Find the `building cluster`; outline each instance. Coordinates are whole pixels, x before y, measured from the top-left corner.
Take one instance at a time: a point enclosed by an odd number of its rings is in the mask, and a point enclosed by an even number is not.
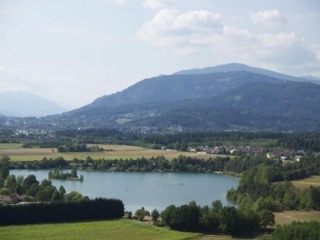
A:
[[[195,148],[188,147],[188,151],[193,152],[211,154],[229,154],[236,155],[237,153],[241,153],[247,155],[263,155],[264,153],[264,149],[263,147],[251,146],[217,146],[213,147],[205,146],[199,146]]]
[[[284,161],[300,161],[302,157],[306,155],[306,152],[303,150],[296,150],[298,151],[290,150],[265,149],[264,147],[258,146],[216,146],[212,147],[206,146],[199,146],[195,148],[189,147],[187,151],[196,153],[201,154],[213,154],[230,155],[234,155],[243,154],[249,156],[265,156],[269,159],[276,159]],[[320,152],[313,152],[313,156],[320,156]]]

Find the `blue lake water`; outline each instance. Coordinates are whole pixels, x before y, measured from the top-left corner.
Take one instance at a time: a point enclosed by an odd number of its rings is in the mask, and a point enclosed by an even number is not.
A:
[[[142,207],[150,211],[156,208],[160,211],[164,210],[168,206],[172,204],[177,206],[188,203],[193,200],[200,206],[211,205],[213,200],[221,200],[224,205],[228,204],[226,197],[226,191],[232,187],[236,188],[239,182],[238,178],[218,174],[206,173],[148,173],[126,172],[114,172],[88,171],[78,170],[78,175],[82,174],[84,177],[84,182],[71,181],[52,180],[52,184],[58,188],[63,185],[67,192],[73,191],[77,191],[91,198],[100,197],[121,199],[125,206],[125,210],[134,211]],[[25,177],[33,173],[37,178],[41,182],[44,178],[48,178],[48,174],[49,170],[11,170],[9,174],[21,175]]]

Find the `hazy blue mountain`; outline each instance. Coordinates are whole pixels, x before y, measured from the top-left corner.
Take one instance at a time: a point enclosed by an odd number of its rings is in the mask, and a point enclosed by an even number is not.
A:
[[[305,78],[306,77],[296,77],[264,69],[253,67],[247,65],[236,63],[229,63],[231,64],[227,64],[211,67],[210,67],[199,69],[183,70],[176,73],[174,74],[179,75],[195,75],[213,73],[222,72],[245,71],[249,72],[256,73],[267,76],[283,80],[302,82],[311,82],[315,83],[320,84],[320,82],[314,80],[316,80],[309,77]]]
[[[115,94],[100,97],[90,104],[81,108],[65,113],[56,117],[71,126],[127,128],[131,130],[138,129],[150,129],[217,130],[255,130],[292,131],[320,131],[320,85],[304,81],[290,81],[289,78],[295,79],[297,78],[278,73],[277,78],[258,73],[248,71],[249,67],[244,71],[236,71],[236,67],[242,67],[243,65],[231,64],[232,68],[227,72],[227,65],[223,65],[224,72],[220,72],[192,74],[181,74],[165,75],[143,80],[122,91]],[[222,69],[219,67],[211,69]],[[271,71],[263,70],[268,73]]]
[[[91,104],[89,106],[93,107],[104,106],[118,106],[126,104],[137,104],[151,102],[178,101],[188,99],[196,99],[206,97],[214,96],[219,93],[238,87],[246,83],[252,83],[258,81],[268,81],[273,82],[278,80],[271,77],[254,73],[242,71],[237,72],[231,72],[213,73],[197,75],[163,75],[161,76],[143,80],[118,93],[101,97],[97,99]]]
[[[302,78],[310,80],[311,82],[320,84],[320,78],[318,77],[306,75],[304,76],[300,76],[300,78]]]
[[[27,117],[31,116],[36,117],[44,116],[61,113],[67,110],[58,104],[31,93],[25,92],[0,92],[0,112],[6,116]]]

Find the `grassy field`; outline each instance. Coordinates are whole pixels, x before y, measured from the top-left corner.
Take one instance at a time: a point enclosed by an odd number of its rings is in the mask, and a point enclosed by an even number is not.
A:
[[[0,151],[3,150],[12,149],[16,149],[21,148],[23,144],[11,143],[1,143],[0,146]]]
[[[312,176],[310,177],[305,179],[294,181],[291,182],[295,185],[293,186],[295,186],[301,189],[303,188],[307,188],[312,185],[315,186],[319,187],[320,185],[320,176]]]
[[[297,210],[295,211],[285,211],[277,213],[273,213],[275,214],[275,218],[276,224],[282,225],[285,224],[289,224],[294,221],[309,221],[313,220],[318,221],[320,222],[320,211],[303,211]]]
[[[105,239],[112,240],[124,239],[129,240],[133,239],[146,240],[224,240],[235,240],[239,239],[226,235],[204,235],[197,233],[191,233],[174,231],[166,228],[156,227],[152,225],[131,220],[123,219],[119,220],[105,221],[70,223],[46,224],[25,225],[17,226],[4,226],[0,227],[1,236],[1,240],[18,240],[22,239],[27,240],[41,239],[46,240],[67,240],[71,239],[84,240],[88,239],[93,240]]]
[[[119,220],[76,223],[46,224],[16,226],[10,226],[0,227],[1,237],[2,240],[12,240],[16,239],[18,240],[22,239],[27,240],[41,239],[46,240],[66,240],[70,239],[85,240],[89,239],[92,240],[104,239],[113,240],[124,239],[128,240],[132,239],[149,240],[175,240],[192,239],[199,236],[201,234],[180,232],[169,230],[165,228],[160,228],[130,220],[124,219]]]
[[[319,221],[320,223],[320,211],[300,211],[296,210],[298,211],[285,211],[278,213],[273,213],[275,214],[275,218],[276,224],[282,225],[285,224],[289,224],[293,221],[308,221],[312,220]],[[312,176],[310,177],[305,179],[294,181],[292,181],[293,185],[298,188],[302,189],[307,188],[312,185],[315,186],[320,186],[320,176]]]
[[[133,239],[148,240],[181,240],[185,239],[202,240],[232,240],[239,239],[224,235],[203,235],[195,233],[190,233],[174,231],[164,228],[155,227],[150,224],[143,223],[131,220],[121,219],[122,220],[103,221],[72,223],[44,224],[27,225],[17,226],[5,226],[0,227],[1,236],[1,240],[18,240],[22,239],[27,240],[39,239],[50,240],[62,240],[75,239],[79,240],[118,239],[124,239],[129,240]],[[304,221],[308,221],[313,220],[320,221],[320,212],[314,211],[285,211],[280,213],[276,213],[276,224],[288,224],[295,220]]]
[[[200,154],[189,152],[170,151],[162,150],[156,150],[133,146],[119,145],[98,145],[106,150],[102,152],[95,152],[63,153],[59,153],[56,149],[48,148],[22,148],[22,144],[0,144],[0,155],[6,154],[10,156],[11,161],[24,161],[41,160],[45,157],[50,158],[63,157],[67,160],[71,160],[75,158],[81,159],[85,159],[89,156],[94,159],[104,158],[105,159],[130,159],[128,158],[136,159],[142,157],[150,158],[152,157],[163,156],[167,159],[171,160],[177,157],[182,154],[186,156],[198,157],[199,158],[207,159],[211,157],[215,157],[218,155],[206,154]]]

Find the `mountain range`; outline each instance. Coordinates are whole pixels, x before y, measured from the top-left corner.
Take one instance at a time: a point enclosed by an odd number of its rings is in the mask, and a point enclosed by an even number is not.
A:
[[[213,67],[180,71],[171,75],[163,75],[143,80],[118,93],[100,97],[90,104],[75,110],[54,116],[53,120],[63,122],[71,127],[112,127],[132,130],[151,131],[186,130],[184,131],[202,130],[206,131],[221,130],[270,131],[320,131],[320,82],[317,78],[297,77],[235,63]]]
[[[19,117],[38,117],[61,113],[67,110],[65,108],[56,103],[41,97],[28,92],[0,92],[0,115],[12,116]]]

